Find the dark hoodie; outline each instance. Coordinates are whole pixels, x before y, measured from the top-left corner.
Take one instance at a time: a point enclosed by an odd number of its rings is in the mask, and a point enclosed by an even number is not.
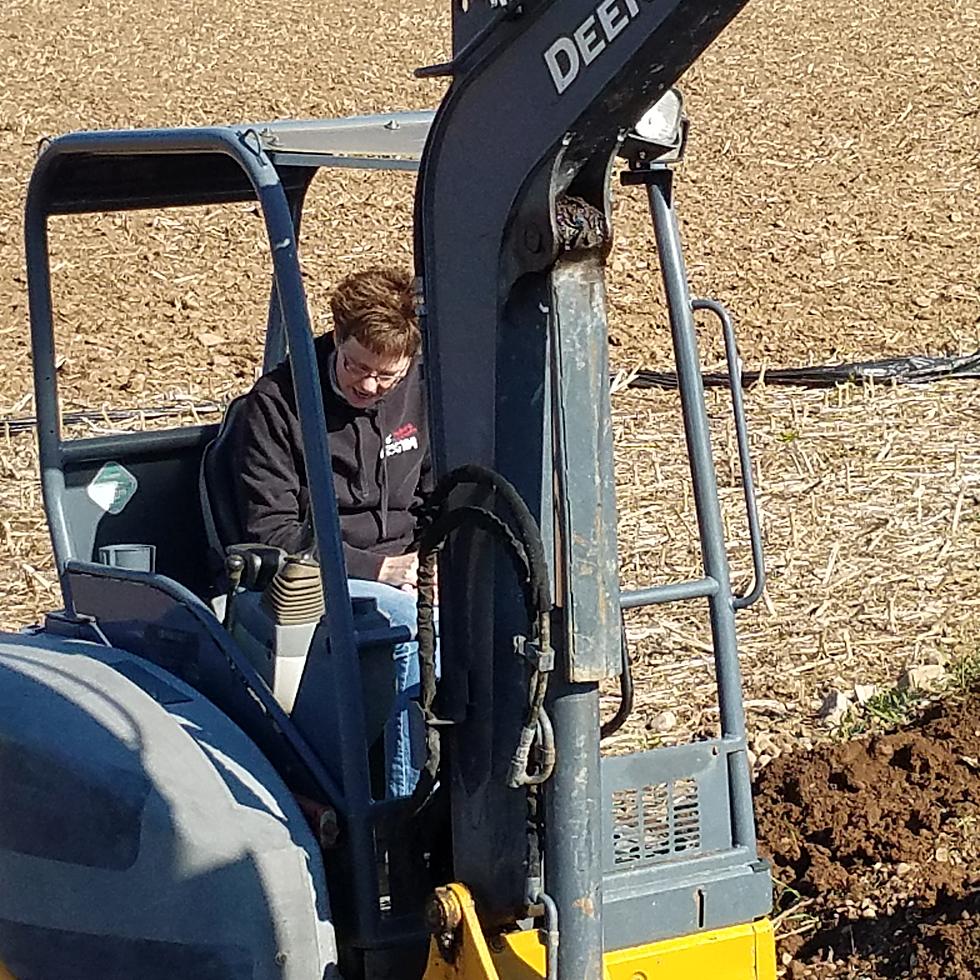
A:
[[[415,358],[405,378],[367,410],[353,407],[337,391],[333,364],[334,334],[325,334],[315,341],[347,572],[352,578],[377,579],[383,558],[412,551],[417,527],[413,509],[420,501],[430,477],[428,445],[420,362]],[[234,445],[236,469],[241,475],[237,491],[237,510],[246,540],[277,546],[292,554],[312,547],[308,486],[295,395],[288,363],[284,363],[257,381],[237,418]]]

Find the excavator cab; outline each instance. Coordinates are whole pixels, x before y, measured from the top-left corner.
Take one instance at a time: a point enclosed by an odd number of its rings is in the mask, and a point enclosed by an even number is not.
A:
[[[774,978],[770,872],[756,850],[734,615],[762,593],[763,572],[731,318],[718,302],[690,298],[674,212],[673,167],[683,154],[687,125],[674,84],[742,5],[694,0],[542,0],[519,5],[453,5],[453,60],[420,71],[452,79],[439,111],[301,123],[71,134],[49,142],[39,156],[26,202],[26,242],[42,488],[65,607],[28,632],[0,637],[0,763],[4,800],[0,831],[0,961],[14,977],[75,975],[97,964],[100,977],[477,978],[574,980],[687,977]],[[319,562],[258,563],[249,588],[229,590],[232,607],[216,617],[205,505],[222,480],[201,464],[217,426],[64,440],[58,404],[46,222],[56,214],[255,200],[265,224],[273,277],[264,366],[289,358],[297,396]],[[373,702],[401,634],[348,592],[298,241],[305,193],[317,171],[338,167],[417,170],[415,256],[437,487],[428,508],[421,546],[419,634],[427,760],[413,797],[386,801],[373,789],[371,749],[384,708]],[[604,269],[611,243],[610,190],[615,177],[647,192],[668,305],[703,561],[698,578],[623,591],[618,575]],[[600,737],[629,713],[630,670],[621,627],[625,610],[674,600],[707,604],[721,719],[716,738],[603,758]],[[732,592],[692,315],[700,308],[718,317],[725,339],[756,578],[747,595]],[[614,720],[600,719],[599,685],[619,679],[624,701]],[[441,676],[436,677],[432,649],[433,577],[438,562]],[[253,556],[232,554],[239,583]]]

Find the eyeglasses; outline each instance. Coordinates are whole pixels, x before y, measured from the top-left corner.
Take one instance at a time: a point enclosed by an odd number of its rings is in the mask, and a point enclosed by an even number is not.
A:
[[[393,385],[404,378],[407,373],[408,367],[398,372],[382,372],[376,371],[362,364],[348,355],[342,348],[338,350],[344,368],[346,372],[359,380],[365,380],[372,377],[380,386],[388,387]]]

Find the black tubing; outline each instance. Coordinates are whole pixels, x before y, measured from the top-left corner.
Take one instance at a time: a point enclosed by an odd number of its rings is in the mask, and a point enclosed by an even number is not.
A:
[[[451,492],[459,486],[465,484],[489,487],[499,493],[508,507],[517,526],[517,535],[526,550],[530,569],[531,583],[536,596],[535,603],[539,610],[549,610],[552,605],[549,576],[540,532],[525,502],[509,482],[494,471],[477,464],[466,464],[452,471],[439,482],[426,504],[437,509],[442,507]]]
[[[615,714],[600,726],[600,739],[607,738],[619,730],[632,712],[634,703],[634,689],[632,675],[631,662],[625,628],[625,621],[621,612],[621,647],[622,663],[620,677],[620,688],[621,696],[619,706]]]

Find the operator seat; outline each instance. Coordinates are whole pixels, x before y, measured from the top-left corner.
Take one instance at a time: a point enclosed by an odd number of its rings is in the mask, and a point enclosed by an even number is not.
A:
[[[240,585],[247,590],[262,592],[281,567],[286,555],[280,548],[247,542],[236,504],[240,474],[235,465],[235,444],[247,394],[236,398],[229,404],[217,435],[203,450],[199,472],[199,490],[200,504],[207,540],[207,556],[211,586],[209,596],[212,610],[223,619],[224,598],[228,585],[225,563],[230,549],[234,549],[247,562]]]
[[[214,616],[224,622],[229,583],[224,562],[230,548],[246,560],[245,572],[235,592],[235,613],[230,635],[287,713],[291,713],[304,671],[309,647],[324,607],[319,574],[312,589],[319,595],[320,611],[310,614],[310,576],[290,579],[283,589],[290,601],[298,604],[303,617],[279,619],[260,598],[287,560],[286,552],[273,546],[248,543],[235,504],[240,473],[234,464],[236,442],[247,395],[240,395],[229,404],[216,436],[203,450],[199,472],[200,503],[207,536],[209,562],[213,587],[208,603]],[[382,732],[395,700],[395,662],[386,644],[406,643],[412,635],[406,626],[392,626],[378,611],[375,598],[354,599],[355,632],[360,630],[372,640],[359,646],[363,681],[371,696],[361,695],[365,708],[365,724],[381,798],[384,772]]]
[[[203,451],[199,473],[199,487],[201,507],[206,531],[210,563],[215,565],[214,571],[219,574],[222,569],[226,550],[231,545],[242,543],[245,537],[235,504],[237,483],[240,478],[233,465],[233,450],[237,421],[240,417],[247,395],[241,395],[230,402],[216,436]]]

